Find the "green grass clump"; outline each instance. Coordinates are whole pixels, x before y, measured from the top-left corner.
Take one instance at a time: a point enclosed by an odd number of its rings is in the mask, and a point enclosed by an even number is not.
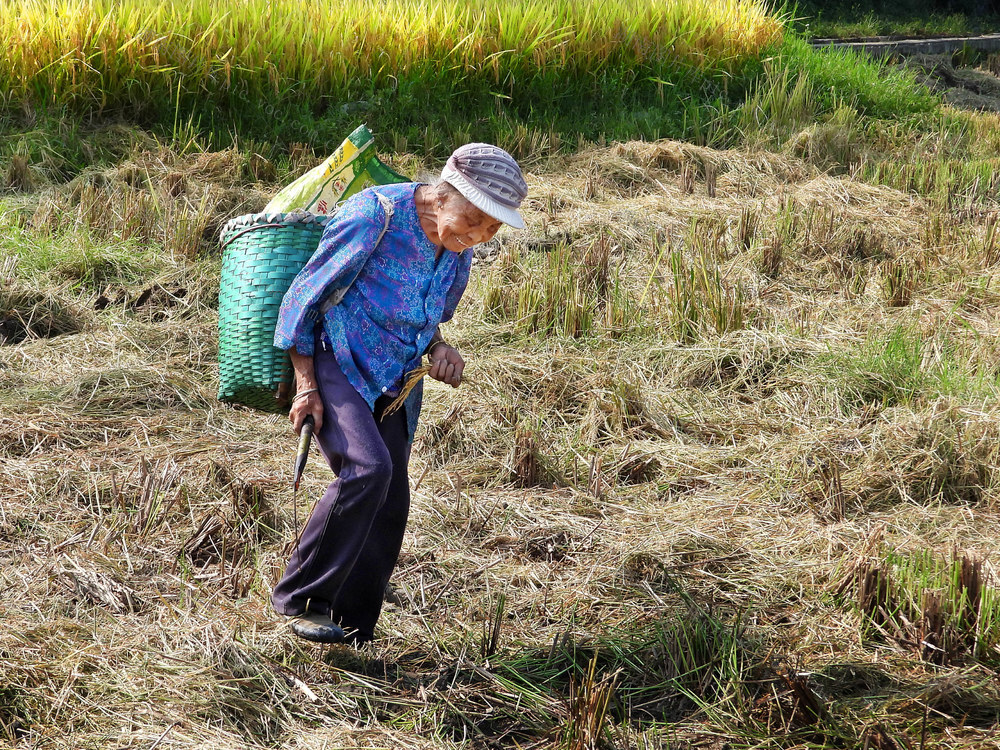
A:
[[[722,236],[715,228],[705,226],[696,220],[692,222],[686,236],[686,243],[690,250],[687,254],[679,250],[670,251],[667,261],[671,283],[666,295],[666,312],[671,333],[680,343],[691,343],[708,334],[720,335],[744,328],[752,315],[742,283],[738,280],[727,279],[721,266],[725,253]]]
[[[891,119],[932,112],[937,108],[938,99],[924,87],[916,82],[912,73],[848,50],[814,50],[804,39],[788,36],[781,47],[781,58],[793,72],[807,76],[813,87],[815,99],[822,111],[829,111],[844,103],[851,105],[864,115],[881,119]]]
[[[883,408],[913,404],[922,399],[940,396],[968,394],[975,384],[963,370],[948,346],[935,346],[912,330],[899,326],[886,333],[873,333],[856,351],[834,355],[828,359],[829,373],[839,392],[839,399],[845,413],[853,413],[862,408],[872,406]]]
[[[570,692],[573,686],[598,684],[602,679],[613,683],[614,698],[607,712],[617,720],[640,723],[674,722],[710,707],[716,711],[735,711],[747,697],[747,682],[759,659],[758,648],[739,619],[728,621],[712,613],[695,608],[685,614],[668,618],[654,625],[631,629],[614,629],[591,642],[579,643],[568,637],[556,640],[548,649],[526,650],[498,659],[497,670],[511,686],[520,691],[535,692],[542,685],[555,694]]]
[[[99,292],[109,285],[124,286],[140,284],[157,269],[161,269],[166,265],[156,248],[127,241],[112,242],[95,239],[86,231],[71,230],[48,235],[22,228],[8,227],[0,235],[0,257],[5,258],[16,277],[38,283],[68,284],[72,288],[86,294]]]
[[[970,658],[988,666],[1000,664],[1000,597],[981,560],[955,551],[951,560],[943,559],[927,549],[911,553],[889,551],[879,560],[859,562],[841,585],[840,594],[851,592],[856,598],[853,603],[862,616],[863,634],[870,639],[889,639],[908,647],[922,659],[938,665],[949,665]]]

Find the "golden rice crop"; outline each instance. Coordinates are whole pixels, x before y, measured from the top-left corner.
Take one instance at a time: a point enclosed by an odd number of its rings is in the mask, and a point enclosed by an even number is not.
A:
[[[437,0],[324,0],[308,3],[291,0],[257,0],[228,4],[202,0],[159,2],[155,0],[0,0],[0,89],[8,105],[21,101],[64,103],[99,109],[118,104],[141,104],[145,97],[170,93],[199,94],[234,90],[246,95],[339,93],[386,85],[402,78],[429,82],[473,77],[488,81],[509,95],[541,72],[544,76],[620,73],[624,72],[656,79],[680,64],[700,70],[726,71],[781,39],[783,25],[759,0],[606,0],[598,4],[573,0]]]

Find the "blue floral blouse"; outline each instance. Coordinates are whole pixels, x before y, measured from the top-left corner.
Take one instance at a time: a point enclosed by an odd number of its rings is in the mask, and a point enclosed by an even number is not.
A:
[[[450,321],[468,282],[473,252],[468,249],[458,254],[446,250],[436,259],[437,248],[420,227],[414,197],[418,182],[368,188],[345,202],[327,225],[315,253],[293,281],[283,299],[274,338],[274,346],[286,350],[294,346],[301,355],[315,354],[315,327],[320,305],[333,290],[348,283],[358,273],[342,301],[323,316],[324,341],[329,341],[341,370],[372,409],[378,397],[399,390],[404,374],[420,365],[420,360],[440,322]],[[409,437],[412,441],[422,401],[422,387],[418,385],[405,401]],[[376,191],[394,202],[394,212],[382,241],[375,246],[385,224],[385,212],[377,198]]]

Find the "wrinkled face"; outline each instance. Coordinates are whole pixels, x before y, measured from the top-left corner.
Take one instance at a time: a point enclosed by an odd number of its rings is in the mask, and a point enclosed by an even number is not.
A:
[[[495,235],[502,225],[500,221],[480,210],[454,189],[438,190],[437,205],[437,231],[442,246],[447,250],[458,253],[471,246],[489,241]]]

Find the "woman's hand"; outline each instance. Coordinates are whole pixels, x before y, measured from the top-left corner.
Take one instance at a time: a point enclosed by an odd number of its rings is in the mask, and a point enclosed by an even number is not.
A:
[[[431,365],[430,376],[435,379],[457,388],[461,382],[465,364],[464,360],[459,352],[453,347],[444,343],[440,343],[433,346],[429,354]]]
[[[319,433],[323,423],[323,405],[317,390],[317,382],[315,376],[313,357],[299,354],[296,348],[292,347],[289,352],[295,375],[296,389],[299,394],[307,393],[303,396],[294,398],[290,408],[289,417],[295,433],[300,434],[305,417],[311,414],[315,422],[314,433]]]
[[[315,423],[314,430],[314,434],[318,433],[322,427],[323,421],[323,404],[317,392],[313,392],[293,402],[289,414],[289,418],[292,423],[294,432],[300,434],[305,419],[308,415],[312,415]]]

